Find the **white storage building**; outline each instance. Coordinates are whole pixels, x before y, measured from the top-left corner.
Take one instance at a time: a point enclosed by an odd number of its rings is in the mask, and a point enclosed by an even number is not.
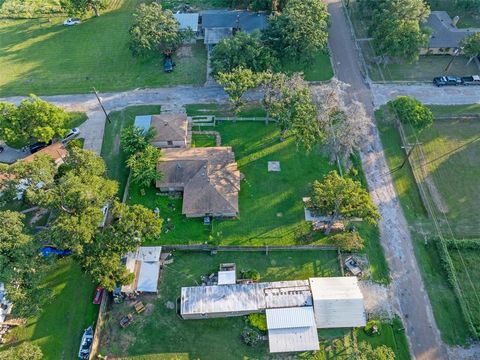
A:
[[[152,247],[139,247],[136,252],[128,253],[126,256],[126,261],[125,265],[127,269],[135,275],[133,283],[128,285],[122,286],[122,292],[131,293],[135,291],[140,292],[156,293],[158,290],[158,281],[160,270],[160,264],[161,246],[154,246]]]
[[[366,326],[366,316],[364,308],[364,300],[356,277],[323,277],[319,278],[309,278],[314,307],[315,319],[317,324],[317,328],[344,328]]]

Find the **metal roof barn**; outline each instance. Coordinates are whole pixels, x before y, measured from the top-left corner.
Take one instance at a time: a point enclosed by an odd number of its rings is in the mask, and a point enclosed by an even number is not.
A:
[[[358,327],[366,325],[366,319],[363,296],[359,287],[357,277],[324,277],[322,278],[310,278],[310,284],[314,306],[315,319],[317,324],[317,328],[333,328]]]
[[[276,308],[312,305],[312,299],[307,280],[296,280],[292,281],[286,281],[244,284],[187,287],[183,287],[181,291],[181,314],[184,319],[196,319],[218,317],[239,316],[251,313],[264,311],[267,308]]]
[[[266,313],[269,343],[269,348],[271,353],[287,352],[310,351],[319,350],[319,343],[313,307],[312,306],[300,307],[272,309],[266,309]]]
[[[125,265],[128,271],[134,273],[135,277],[133,283],[128,285],[122,286],[122,292],[129,293],[136,291],[145,292],[157,292],[157,287],[160,268],[160,264],[161,246],[154,246],[152,247],[139,247],[136,252],[131,252],[126,255],[126,261]]]

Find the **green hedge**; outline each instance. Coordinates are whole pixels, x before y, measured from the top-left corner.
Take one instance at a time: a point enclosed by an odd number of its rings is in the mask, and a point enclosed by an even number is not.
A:
[[[465,249],[476,250],[480,250],[480,239],[465,239],[459,240],[453,239],[449,239],[445,241],[448,249]]]

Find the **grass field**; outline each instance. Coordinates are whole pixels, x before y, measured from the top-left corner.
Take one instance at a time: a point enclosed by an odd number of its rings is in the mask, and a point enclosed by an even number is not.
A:
[[[429,238],[436,233],[432,222],[427,216],[410,168],[406,167],[392,174],[404,212],[409,222],[414,242],[414,247],[434,311],[435,317],[443,338],[448,344],[465,344],[470,335],[462,317],[457,315],[461,313],[455,294],[448,283],[434,244]],[[472,154],[478,153],[478,143],[474,143],[431,164],[429,168],[434,184],[449,210],[445,215],[453,230],[455,236],[477,237],[480,229],[473,213],[477,211],[478,201],[478,181],[478,158]],[[446,119],[435,121],[433,127],[423,132],[420,137],[426,156],[431,160],[466,142],[478,133],[477,124],[473,120]],[[377,112],[377,121],[388,162],[391,169],[401,164],[405,155],[404,151],[400,146],[400,139],[389,118],[389,113],[382,109]],[[471,114],[477,112],[480,108],[477,104],[464,106],[432,107],[434,114],[454,118],[462,113]],[[443,216],[439,217],[442,232],[447,239],[452,237]],[[463,265],[453,256],[455,268]],[[460,286],[469,284],[461,279]]]
[[[30,341],[40,346],[46,360],[75,359],[77,355],[83,330],[94,322],[97,316],[98,306],[92,304],[94,285],[90,280],[71,259],[63,259],[57,261],[43,285],[53,290],[53,299],[44,306],[42,313],[36,317],[28,320],[27,326],[15,328],[10,335],[10,340],[17,342]]]
[[[53,17],[49,19],[17,20],[0,20],[0,96],[37,94],[80,93],[90,92],[93,85],[100,91],[111,91],[135,88],[184,84],[202,84],[206,77],[206,51],[203,43],[194,44],[189,51],[184,51],[182,56],[176,58],[177,65],[174,72],[167,74],[163,72],[161,55],[140,59],[132,57],[128,44],[129,37],[128,30],[132,20],[132,13],[141,0],[115,0],[111,9],[97,18],[93,17],[86,19],[79,26],[67,27],[61,25],[65,17]]]
[[[305,80],[310,81],[325,81],[331,79],[334,75],[330,60],[329,54],[323,51],[319,51],[319,52],[315,54],[311,63],[304,64],[304,63],[296,61],[297,59],[293,61],[283,64],[282,71],[289,73],[296,72],[303,72]]]

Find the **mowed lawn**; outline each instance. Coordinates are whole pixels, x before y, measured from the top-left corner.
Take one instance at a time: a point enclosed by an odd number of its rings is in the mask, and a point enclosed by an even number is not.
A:
[[[83,273],[78,265],[74,263],[72,259],[66,258],[56,262],[42,286],[53,290],[53,298],[44,307],[42,312],[37,316],[28,320],[27,326],[15,328],[9,336],[9,339],[15,342],[30,341],[40,346],[46,360],[73,359],[77,357],[83,330],[95,322],[99,305],[93,305],[92,301],[95,287],[90,278]]]
[[[446,343],[465,345],[470,335],[454,292],[448,282],[433,239],[436,233],[432,222],[427,216],[410,167],[406,165],[402,170],[394,172],[392,176],[404,213],[409,223],[416,255],[430,299],[437,324]],[[474,213],[469,214],[465,213],[464,207],[470,207],[470,211],[474,211],[479,204],[474,201],[478,196],[478,188],[469,194],[468,189],[474,187],[477,170],[474,165],[477,160],[471,156],[470,147],[478,147],[476,142],[431,164],[432,176],[440,194],[449,207],[449,212],[445,215],[454,231],[469,231],[471,235],[478,234],[479,227]],[[446,153],[454,147],[463,144],[477,134],[475,121],[451,119],[449,120],[436,120],[432,128],[424,131],[420,137],[423,147],[431,160]],[[396,168],[404,161],[405,153],[401,146],[400,138],[390,119],[390,115],[384,107],[376,113],[377,123],[390,170]],[[478,113],[479,105],[432,107],[435,116],[450,116],[455,117],[462,114]],[[452,237],[442,215],[438,217],[445,237]],[[471,224],[463,220],[463,216],[469,217]],[[459,284],[466,284],[462,279]],[[456,268],[459,262],[455,262]]]
[[[86,18],[80,25],[68,27],[61,25],[66,17],[55,17],[30,20],[0,20],[0,96],[25,95],[32,93],[44,95],[66,93],[89,93],[94,85],[99,91],[112,91],[136,88],[185,84],[202,84],[206,77],[206,51],[203,43],[194,44],[183,51],[175,59],[177,65],[174,72],[167,74],[163,72],[163,60],[160,54],[145,58],[134,58],[128,48],[129,35],[128,30],[133,20],[132,13],[141,0],[114,0],[110,9],[99,17]]]
[[[187,252],[175,251],[173,255],[174,263],[165,266],[162,270],[158,296],[145,298],[144,302],[154,304],[151,313],[138,315],[134,323],[127,329],[121,330],[118,324],[118,318],[132,310],[125,304],[112,306],[102,340],[101,354],[138,359],[232,359],[262,359],[268,357],[268,342],[261,342],[256,348],[243,345],[240,334],[246,325],[245,317],[239,317],[197,320],[183,320],[176,314],[176,310],[167,307],[168,302],[175,304],[180,295],[182,286],[195,286],[201,284],[201,276],[208,275],[217,270],[220,263],[236,263],[238,276],[241,269],[256,269],[260,273],[262,281],[299,280],[317,276],[341,276],[336,251],[293,251],[270,251],[267,256],[264,252],[219,252],[215,255],[205,252]]]
[[[305,238],[311,231],[310,224],[304,221],[304,213],[302,197],[308,196],[312,181],[321,178],[334,167],[319,154],[318,147],[309,154],[296,146],[292,137],[280,143],[280,132],[275,124],[266,125],[262,122],[221,122],[213,129],[220,132],[223,146],[232,146],[239,169],[244,176],[239,197],[240,218],[232,220],[214,220],[212,227],[203,225],[203,219],[188,219],[181,214],[182,200],[157,195],[158,190],[152,187],[146,190],[146,195],[142,196],[136,185],[130,188],[129,199],[130,203],[141,203],[152,209],[159,206],[163,219],[169,219],[174,228],[162,236],[160,242],[164,244],[181,244],[209,242],[213,244],[236,245],[277,245],[306,244]],[[268,161],[280,161],[281,172],[267,172]]]

